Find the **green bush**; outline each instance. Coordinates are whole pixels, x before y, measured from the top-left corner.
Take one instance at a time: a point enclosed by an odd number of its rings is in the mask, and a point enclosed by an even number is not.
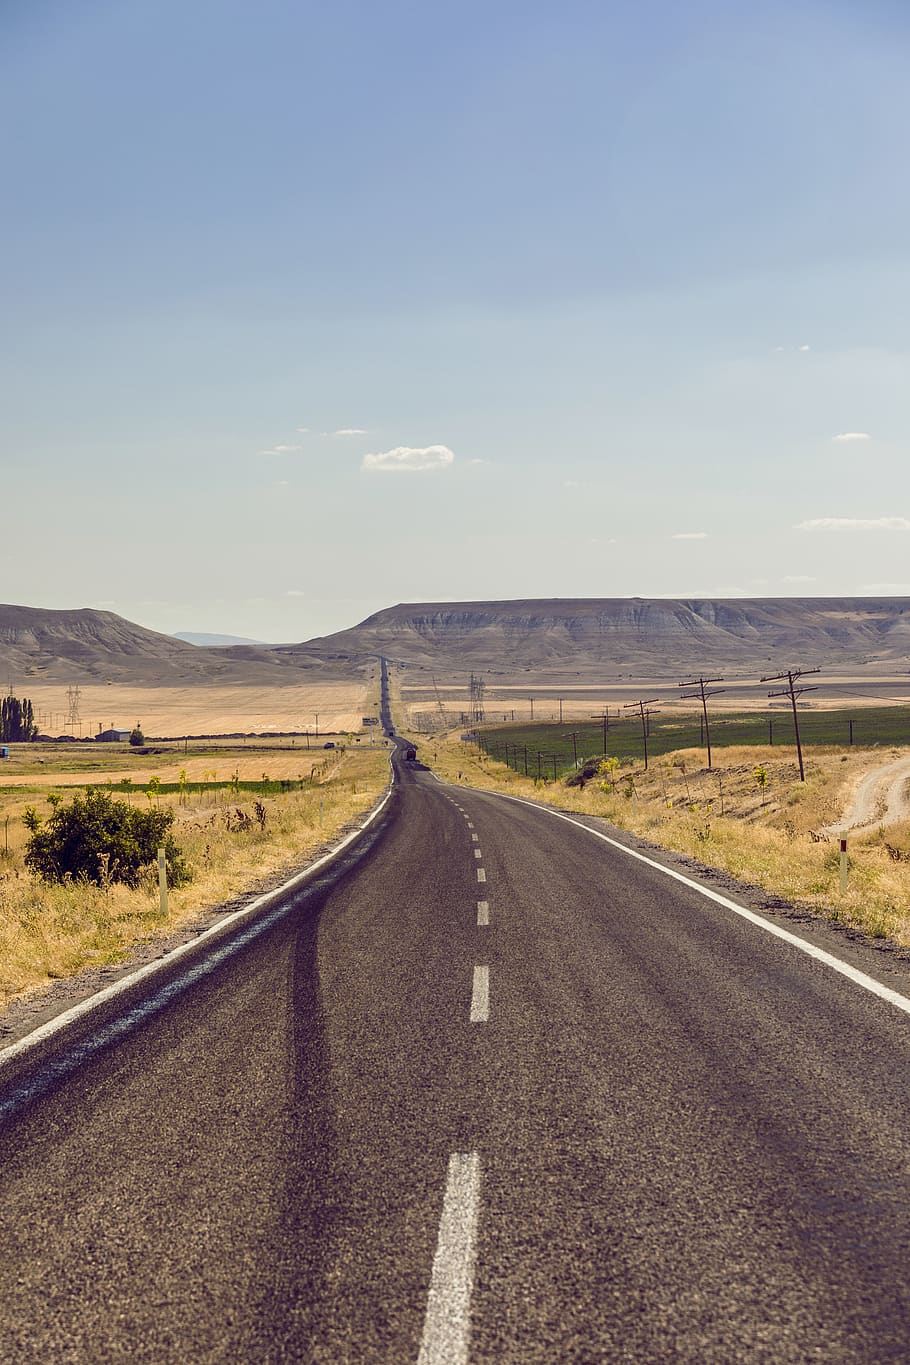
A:
[[[26,848],[25,863],[37,875],[47,882],[61,882],[67,875],[101,885],[107,880],[122,882],[134,888],[138,883],[142,869],[156,862],[158,847],[165,848],[168,883],[173,887],[183,884],[191,878],[170,829],[175,815],[169,810],[142,810],[113,799],[110,793],[90,788],[85,793],[57,806],[44,826],[35,827],[34,820],[28,827],[33,831]]]

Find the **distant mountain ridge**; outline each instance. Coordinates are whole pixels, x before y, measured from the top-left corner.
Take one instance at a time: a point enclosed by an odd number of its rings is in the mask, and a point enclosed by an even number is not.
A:
[[[213,647],[224,648],[239,646],[272,647],[260,640],[226,634],[198,632],[173,632],[173,638],[200,647],[209,648]]]
[[[0,681],[27,695],[29,682],[60,684],[113,683],[132,686],[253,685],[295,684],[304,672],[338,676],[339,669],[323,662],[318,650],[297,658],[283,657],[267,647],[238,646],[232,649],[206,648],[140,626],[112,612],[88,608],[59,610],[0,604]]]
[[[618,669],[671,674],[683,667],[750,667],[767,664],[817,666],[886,664],[890,667],[910,663],[910,598],[790,598],[712,599],[605,598],[601,599],[536,599],[482,602],[400,604],[376,613],[354,628],[288,650],[295,653],[317,647],[329,655],[343,650],[356,657],[381,653],[411,668],[506,673],[524,670],[599,672]]]
[[[29,679],[58,683],[110,682],[146,686],[225,685],[292,685],[298,680],[347,676],[370,667],[380,653],[413,672],[451,677],[474,671],[502,677],[530,672],[542,677],[673,676],[681,671],[724,668],[769,673],[789,666],[907,671],[910,661],[910,598],[784,598],[724,599],[605,598],[397,604],[346,630],[295,645],[205,646],[149,630],[110,612],[91,609],[59,610],[0,605],[0,679],[24,690]]]

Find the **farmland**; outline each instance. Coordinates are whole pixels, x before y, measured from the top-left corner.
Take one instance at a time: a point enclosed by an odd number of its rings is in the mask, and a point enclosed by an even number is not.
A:
[[[618,758],[621,762],[643,761],[644,751],[641,718],[634,714],[621,720],[609,719],[606,730],[602,722],[590,720],[565,723],[482,725],[476,731],[487,752],[523,773],[552,777],[571,772],[577,760],[600,754]],[[910,744],[910,706],[858,708],[854,710],[804,711],[799,714],[800,739],[805,749],[836,746],[851,748]],[[709,714],[711,748],[764,745],[783,756],[795,743],[793,719],[790,711],[778,710]],[[649,759],[684,749],[705,749],[704,725],[700,713],[653,714],[646,724]]]

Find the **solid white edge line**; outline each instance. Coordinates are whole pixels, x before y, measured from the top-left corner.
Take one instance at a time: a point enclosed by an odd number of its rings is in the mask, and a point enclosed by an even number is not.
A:
[[[480,1197],[480,1158],[477,1152],[453,1154],[449,1160],[446,1186],[417,1365],[467,1365],[470,1337],[470,1310],[473,1284]]]
[[[395,774],[390,752],[391,777],[384,796],[365,821],[325,854],[279,887],[265,893],[245,907],[225,917],[188,942],[97,992],[39,1027],[18,1041],[0,1050],[0,1067],[31,1049],[82,1017],[143,981],[168,969],[210,939],[221,936],[226,930],[231,931],[308,880],[362,834],[379,815],[391,797],[395,781]]]
[[[471,1023],[489,1022],[489,966],[474,966],[470,1018]]]
[[[877,981],[865,973],[818,947],[679,872],[664,865],[563,813],[524,799],[500,793],[486,793],[520,804],[562,820],[601,840],[622,853],[677,881],[770,934],[795,947],[807,955],[832,969],[879,998],[910,1015],[910,999]]]

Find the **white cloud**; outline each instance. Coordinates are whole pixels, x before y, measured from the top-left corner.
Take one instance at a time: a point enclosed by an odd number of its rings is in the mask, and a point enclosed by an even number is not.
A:
[[[703,540],[709,538],[708,533],[701,531],[695,532],[687,532],[675,533],[670,537],[677,540]]]
[[[365,429],[349,428],[337,429],[332,434],[336,437],[341,437],[362,436],[370,433]]]
[[[301,598],[307,595],[304,590],[291,589],[285,591],[284,596],[295,598]]]
[[[870,433],[862,432],[846,432],[835,435],[833,441],[842,442],[866,441],[871,439]]]
[[[564,487],[569,488],[577,488],[582,486],[580,481],[570,479],[564,481]]]
[[[795,529],[810,531],[893,530],[910,531],[910,519],[903,517],[856,518],[832,517],[820,517],[806,520],[795,525]]]
[[[808,352],[812,349],[808,344],[804,344],[799,347],[799,352]]]
[[[861,586],[858,592],[862,595],[879,596],[910,596],[910,583],[875,583]]]
[[[260,456],[267,456],[298,452],[302,451],[303,447],[299,445],[284,444],[280,444],[270,448],[260,450],[256,453]]]
[[[364,471],[419,472],[448,468],[454,463],[455,455],[448,447],[441,445],[435,445],[423,448],[397,447],[384,452],[365,454],[361,467]]]
[[[788,584],[804,584],[816,582],[817,580],[814,576],[798,574],[793,575],[787,575],[782,577],[781,582]]]
[[[301,434],[305,434],[309,433],[310,429],[306,427],[299,427],[295,430]]]

